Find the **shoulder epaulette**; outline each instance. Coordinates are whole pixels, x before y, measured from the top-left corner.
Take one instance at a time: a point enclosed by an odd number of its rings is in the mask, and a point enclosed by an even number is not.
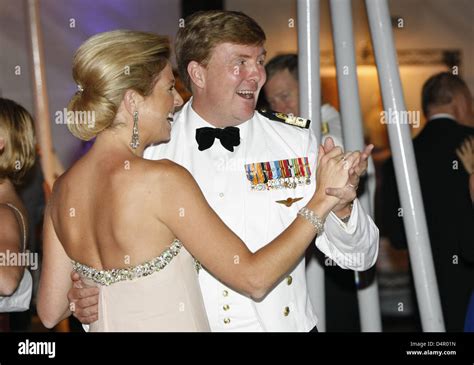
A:
[[[299,117],[292,115],[288,115],[283,113],[265,110],[258,110],[259,113],[271,120],[295,126],[306,129],[308,129],[310,125],[311,121],[307,119]]]

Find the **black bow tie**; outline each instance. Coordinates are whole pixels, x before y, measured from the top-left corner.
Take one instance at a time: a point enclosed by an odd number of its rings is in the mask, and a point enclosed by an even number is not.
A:
[[[239,128],[235,127],[227,127],[223,129],[219,128],[204,127],[196,129],[196,140],[198,143],[198,147],[200,151],[206,150],[212,146],[216,137],[219,139],[223,147],[232,152],[234,151],[234,146],[238,146],[240,143],[240,132]]]

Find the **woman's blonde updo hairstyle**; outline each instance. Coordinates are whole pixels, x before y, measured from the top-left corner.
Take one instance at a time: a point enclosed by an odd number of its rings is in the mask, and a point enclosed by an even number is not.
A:
[[[73,77],[79,89],[69,102],[68,111],[93,114],[93,124],[90,120],[86,123],[72,122],[67,123],[68,127],[72,134],[83,140],[89,140],[93,138],[99,133],[112,125],[121,102],[127,89],[132,89],[144,96],[150,95],[157,80],[157,76],[165,67],[169,59],[170,53],[169,40],[165,37],[146,32],[125,30],[115,30],[94,35],[81,45],[74,56],[73,67]]]

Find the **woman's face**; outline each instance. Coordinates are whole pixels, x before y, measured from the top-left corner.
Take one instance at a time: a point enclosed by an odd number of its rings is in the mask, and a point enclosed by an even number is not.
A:
[[[164,142],[170,140],[171,125],[175,109],[183,104],[183,100],[174,87],[175,81],[170,63],[165,67],[161,72],[151,94],[145,98],[142,104],[139,108],[138,124],[139,130],[143,128],[148,130],[150,137],[150,143]]]

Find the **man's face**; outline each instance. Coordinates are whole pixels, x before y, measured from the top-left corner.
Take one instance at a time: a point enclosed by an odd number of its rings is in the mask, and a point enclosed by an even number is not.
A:
[[[201,95],[200,103],[205,104],[207,110],[211,112],[213,120],[221,126],[237,125],[252,118],[255,108],[259,93],[266,79],[264,64],[266,51],[263,46],[240,45],[231,43],[223,43],[216,46],[212,52],[211,57],[205,70],[205,83]]]
[[[287,68],[274,74],[267,82],[264,87],[264,90],[266,98],[269,103],[272,110],[288,114],[299,115],[299,90],[298,82],[289,71]]]

